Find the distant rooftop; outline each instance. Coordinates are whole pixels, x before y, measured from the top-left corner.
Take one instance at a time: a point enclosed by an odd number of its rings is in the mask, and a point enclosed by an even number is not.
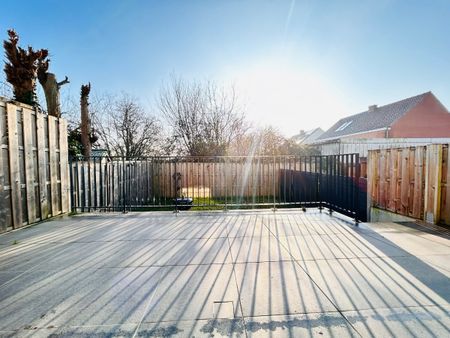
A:
[[[345,136],[380,129],[388,127],[423,100],[428,95],[432,95],[431,91],[379,107],[375,105],[369,106],[368,110],[361,113],[357,114],[341,119],[337,122],[317,139],[318,141],[336,139]]]
[[[298,144],[309,144],[317,140],[324,132],[320,127],[318,128],[312,129],[307,131],[303,131],[303,130],[298,134],[293,136],[292,139]]]

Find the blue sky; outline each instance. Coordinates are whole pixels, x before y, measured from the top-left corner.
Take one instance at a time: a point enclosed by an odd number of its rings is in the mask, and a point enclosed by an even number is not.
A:
[[[125,91],[140,98],[141,102],[157,114],[154,102],[160,87],[174,73],[187,79],[214,79],[225,85],[234,85],[249,119],[257,125],[274,125],[288,136],[317,126],[328,128],[340,117],[364,111],[371,104],[385,104],[430,90],[450,109],[450,0],[309,1],[138,1],[113,0],[105,1],[46,1],[3,1],[0,16],[0,32],[2,39],[6,38],[6,29],[13,28],[20,34],[22,45],[31,45],[36,48],[49,48],[51,55],[51,68],[61,79],[65,75],[69,76],[71,84],[62,88],[62,95],[78,95],[80,84],[90,81],[96,93]]]

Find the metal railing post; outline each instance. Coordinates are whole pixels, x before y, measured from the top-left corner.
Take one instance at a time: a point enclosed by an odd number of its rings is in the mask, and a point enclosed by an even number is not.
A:
[[[224,212],[226,212],[228,211],[227,207],[228,191],[228,185],[227,174],[228,168],[227,164],[228,162],[226,157],[224,160],[224,170],[225,188],[225,207]]]
[[[273,155],[273,209],[272,209],[274,213],[276,210],[276,203],[275,188],[276,190],[275,183],[275,166],[276,164],[275,159],[275,155]]]
[[[173,174],[174,182],[175,201],[175,208],[174,213],[177,214],[179,213],[178,206],[178,182],[177,163],[177,158],[175,158],[174,161],[174,176]],[[180,188],[181,190],[181,187]]]
[[[123,209],[123,213],[126,213],[126,185],[125,187],[126,181],[126,169],[125,164],[126,166],[125,157],[123,157],[122,160],[123,164],[122,173],[122,199]]]
[[[360,171],[359,154],[355,154],[355,167],[354,190],[354,200],[355,220],[355,225],[358,226],[359,222],[358,217],[358,213],[359,189]]]

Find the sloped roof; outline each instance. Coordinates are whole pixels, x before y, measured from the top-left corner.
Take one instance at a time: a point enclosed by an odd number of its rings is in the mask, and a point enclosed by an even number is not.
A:
[[[318,139],[324,132],[320,127],[314,129],[302,132],[302,133],[295,135],[291,138],[298,144],[308,144]]]
[[[343,136],[385,128],[390,126],[397,120],[422,101],[425,96],[430,95],[431,92],[427,92],[422,94],[408,98],[389,104],[383,106],[377,107],[372,111],[367,111],[344,118],[341,119],[319,137],[317,141],[339,138]]]

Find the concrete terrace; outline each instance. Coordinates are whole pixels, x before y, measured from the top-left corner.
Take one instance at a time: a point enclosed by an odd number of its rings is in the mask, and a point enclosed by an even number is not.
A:
[[[357,227],[341,218],[317,211],[280,210],[275,213],[270,211],[224,212],[184,212],[176,216],[172,213],[88,214],[49,221],[32,227],[0,236],[0,336],[41,337],[51,336],[104,337],[214,337],[226,336],[245,337],[336,337],[356,336],[371,337],[439,337],[450,336],[450,241],[448,236],[431,230],[391,223],[363,224]]]

